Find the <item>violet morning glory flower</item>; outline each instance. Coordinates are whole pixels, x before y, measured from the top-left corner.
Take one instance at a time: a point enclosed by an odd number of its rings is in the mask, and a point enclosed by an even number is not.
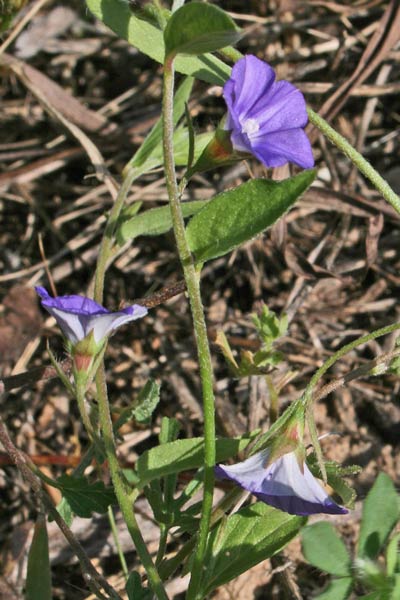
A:
[[[53,298],[49,295],[46,289],[42,287],[36,287],[35,289],[41,299],[41,304],[56,320],[66,338],[74,345],[81,341],[92,331],[95,343],[100,344],[111,333],[116,329],[126,323],[144,316],[147,314],[147,309],[139,305],[133,305],[116,312],[109,311],[102,306],[91,299],[80,295],[72,295],[60,296]]]
[[[318,513],[337,514],[347,514],[347,510],[333,502],[322,487],[314,477],[304,462],[302,473],[295,452],[289,452],[280,457],[266,467],[270,451],[266,449],[235,465],[231,466],[218,465],[215,469],[217,477],[230,479],[266,503],[287,513],[305,516]]]
[[[224,86],[223,95],[228,108],[228,117],[224,128],[231,131],[231,141],[235,150],[250,153],[257,157],[266,167],[276,167],[291,161],[303,168],[312,168],[314,161],[310,143],[303,129],[308,121],[305,101],[301,92],[292,84],[284,80],[276,82],[274,69],[266,63],[251,55],[247,55],[234,65],[231,76]]]

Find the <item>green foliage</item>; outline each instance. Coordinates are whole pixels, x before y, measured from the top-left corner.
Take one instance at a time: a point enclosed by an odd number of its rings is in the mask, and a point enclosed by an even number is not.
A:
[[[163,207],[149,209],[139,214],[129,218],[129,210],[125,211],[121,219],[121,223],[118,227],[117,232],[117,240],[120,245],[131,239],[132,240],[141,235],[150,236],[156,236],[167,232],[172,229],[171,209],[168,205]],[[182,213],[184,218],[194,215],[206,205],[208,201],[203,201],[199,200],[182,203]]]
[[[385,543],[399,520],[399,499],[393,483],[386,474],[381,473],[378,477],[364,502],[357,555],[353,561],[349,555],[344,544],[337,535],[329,523],[317,523],[305,528],[302,532],[303,553],[307,560],[316,567],[337,577],[332,579],[326,590],[318,596],[318,600],[345,600],[349,598],[354,585],[361,586],[371,593],[362,597],[379,600],[392,600],[397,597],[395,591],[400,589],[400,564],[397,551],[400,534],[394,536],[387,546],[386,555],[386,568],[383,568],[383,561],[376,560],[383,551]]]
[[[205,561],[207,566],[202,586],[203,596],[207,596],[213,589],[226,583],[265,559],[272,556],[286,545],[298,532],[302,525],[306,522],[306,518],[293,516],[268,506],[261,502],[251,505],[241,509],[234,514],[224,519],[210,534]]]
[[[203,438],[193,438],[189,439],[178,440],[165,444],[156,447],[144,452],[139,458],[137,462],[137,471],[140,481],[139,486],[141,487],[147,484],[152,480],[174,473],[176,473],[186,470],[196,469],[202,466],[204,462],[204,442]],[[221,438],[216,440],[216,448],[217,462],[223,462],[243,451],[254,436],[250,435],[239,438]]]
[[[260,316],[253,314],[252,320],[257,329],[261,342],[261,349],[254,353],[248,350],[242,350],[240,353],[240,362],[238,363],[235,358],[227,338],[222,330],[218,331],[214,342],[221,350],[229,366],[235,377],[244,377],[252,375],[264,375],[270,372],[270,367],[275,366],[281,362],[283,358],[283,354],[273,349],[273,345],[281,336],[285,335],[287,328],[287,318],[285,314],[280,318],[264,304]]]
[[[151,130],[131,160],[126,166],[124,170],[125,172],[133,167],[139,167],[151,159],[153,159],[155,166],[162,165],[162,122],[160,118]],[[174,128],[176,126],[183,115],[185,110],[185,105],[189,98],[193,85],[194,79],[190,77],[186,77],[179,86],[176,91],[174,96],[173,119]]]
[[[176,10],[167,23],[164,33],[165,50],[166,56],[180,54],[198,55],[214,51],[234,43],[240,39],[241,35],[232,19],[221,8],[201,2],[192,2]]]
[[[152,591],[148,589],[143,587],[140,574],[133,570],[130,574],[126,584],[126,592],[129,600],[150,600],[154,597]]]
[[[52,600],[50,560],[49,558],[48,537],[45,517],[39,516],[35,524],[34,532],[28,557],[26,585],[26,591],[25,596],[26,600]]]
[[[356,465],[343,466],[334,461],[327,461],[324,463],[327,477],[327,482],[341,498],[343,504],[349,508],[354,508],[356,493],[354,490],[343,478],[347,476],[353,476],[361,471],[360,467]],[[307,463],[313,475],[318,478],[322,479],[322,474],[318,462],[316,454],[313,452],[307,456]]]
[[[347,551],[346,547],[335,531],[331,523],[325,522],[320,522],[303,529],[302,534],[303,553],[306,559],[313,565],[317,567],[321,570],[340,577],[350,576],[351,570],[351,561]]]
[[[133,403],[122,411],[115,425],[114,429],[117,430],[124,424],[133,418],[137,423],[149,423],[150,419],[160,400],[160,385],[150,378],[144,386]]]
[[[346,600],[349,596],[352,586],[352,581],[351,577],[343,577],[339,579],[333,579],[325,590],[314,599],[316,600]]]
[[[60,490],[64,498],[68,503],[72,512],[78,516],[85,518],[90,518],[93,512],[102,513],[107,512],[108,506],[118,503],[112,488],[106,488],[103,482],[99,481],[92,484],[84,477],[76,477],[63,475],[57,479],[57,486]]]
[[[398,495],[391,479],[384,473],[380,473],[366,499],[363,506],[363,512],[358,545],[358,553],[359,557],[364,558],[375,559],[381,550],[393,528],[399,519],[399,500]]]
[[[163,33],[156,23],[138,17],[131,12],[128,3],[121,0],[85,0],[90,11],[121,38],[125,39],[143,53],[160,63],[164,63],[165,49]],[[208,53],[199,57],[192,56],[188,57],[178,56],[175,62],[175,69],[179,72],[198,78],[212,84],[223,85],[230,73],[231,68],[223,62],[212,55]]]
[[[216,196],[198,213],[191,219],[187,227],[187,235],[189,246],[199,264],[206,261],[223,255],[244,243],[252,239],[272,225],[292,206],[299,197],[311,184],[315,176],[315,170],[308,170],[281,182],[276,182],[264,179],[257,179],[248,181],[234,189],[222,193]]]

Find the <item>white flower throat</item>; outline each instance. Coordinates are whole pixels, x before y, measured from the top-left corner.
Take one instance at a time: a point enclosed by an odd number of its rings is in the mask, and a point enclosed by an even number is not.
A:
[[[251,118],[247,118],[242,125],[242,133],[246,133],[250,138],[256,134],[259,130],[260,126],[256,119]]]

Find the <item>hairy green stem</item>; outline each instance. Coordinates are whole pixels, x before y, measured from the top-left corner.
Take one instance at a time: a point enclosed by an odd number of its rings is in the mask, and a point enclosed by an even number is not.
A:
[[[335,353],[318,369],[310,380],[302,396],[302,404],[306,407],[313,402],[313,397],[312,392],[319,381],[328,370],[342,357],[357,347],[367,343],[370,341],[391,333],[400,329],[400,322],[384,327],[367,334],[347,344],[341,348]]]
[[[100,304],[103,300],[103,295],[105,274],[112,247],[114,242],[114,236],[117,224],[120,214],[133,182],[144,172],[148,169],[147,165],[142,167],[135,167],[128,171],[123,181],[115,201],[109,215],[103,236],[99,251],[95,275],[94,294],[94,300]]]
[[[400,199],[387,182],[357,150],[342,136],[336,131],[321,117],[311,109],[307,109],[309,120],[316,127],[335,145],[349,158],[358,169],[373,185],[400,215]]]
[[[204,441],[205,445],[204,468],[204,488],[202,508],[197,545],[192,566],[187,598],[194,600],[197,596],[203,573],[203,564],[211,518],[214,482],[214,467],[216,458],[215,441],[215,405],[213,387],[213,376],[210,351],[200,289],[200,276],[195,267],[186,236],[184,222],[182,214],[178,187],[176,179],[173,146],[173,109],[174,75],[173,59],[167,58],[164,65],[163,100],[163,141],[165,173],[174,232],[179,256],[182,266],[190,302],[198,356],[202,389],[204,420]]]
[[[113,510],[110,505],[108,508],[108,517],[114,541],[117,551],[123,573],[126,581],[128,579],[129,573],[126,561],[120,541],[117,527]]]
[[[319,466],[321,471],[322,478],[326,483],[327,477],[324,461],[312,410],[313,401],[314,401],[313,391],[318,382],[329,369],[332,366],[342,357],[357,347],[377,338],[388,334],[400,329],[400,323],[396,323],[379,329],[365,335],[344,346],[335,353],[318,369],[310,380],[300,400],[306,411],[306,417],[312,444],[313,444]]]
[[[85,428],[91,442],[96,444],[96,436],[86,407],[85,392],[85,388],[81,385],[77,383],[75,394],[80,414]]]
[[[104,366],[102,363],[99,368],[96,375],[96,382],[98,406],[99,410],[99,418],[105,450],[108,462],[114,489],[121,511],[139,557],[147,573],[150,585],[158,600],[169,600],[157,570],[154,565],[150,554],[148,550],[139,528],[134,510],[134,505],[131,496],[131,492],[124,478],[119,465],[116,450],[113,427],[108,400]]]

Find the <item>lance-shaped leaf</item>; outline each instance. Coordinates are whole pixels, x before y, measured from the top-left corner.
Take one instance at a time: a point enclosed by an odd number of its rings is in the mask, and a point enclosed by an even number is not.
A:
[[[319,522],[307,527],[302,530],[302,539],[303,553],[308,562],[317,567],[321,570],[337,576],[351,576],[351,559],[343,542],[334,529],[331,523],[325,522]]]
[[[163,33],[155,24],[140,18],[132,13],[129,7],[129,3],[121,0],[85,0],[90,11],[121,38],[125,39],[139,50],[161,64],[164,62],[165,52]],[[201,57],[190,56],[178,56],[175,62],[175,69],[179,72],[186,74],[216,85],[223,85],[231,72],[231,68],[223,62],[212,55],[208,53]],[[203,7],[208,6],[203,3]]]
[[[212,531],[209,539],[207,552],[203,563],[205,576],[202,585],[202,597],[206,597],[212,590],[238,576],[260,562],[272,556],[287,544],[292,538],[296,536],[301,526],[306,522],[306,518],[290,515],[259,502],[244,508],[222,521],[219,526]]]
[[[124,244],[127,240],[135,238],[140,235],[151,236],[156,236],[167,232],[172,229],[172,220],[170,206],[156,208],[147,210],[126,220],[126,218],[129,213],[128,210],[124,215],[124,219],[117,230],[117,240],[120,245]],[[190,201],[181,204],[183,218],[189,217],[195,214],[207,204],[207,201]]]
[[[125,167],[125,172],[132,167],[140,166],[150,158],[154,156],[161,157],[160,165],[162,162],[162,120],[160,118],[146,137],[144,141],[133,157]],[[179,86],[174,94],[173,111],[173,122],[175,128],[185,111],[185,105],[188,101],[193,85],[194,79],[190,77],[186,77]]]
[[[399,519],[400,513],[399,497],[397,493],[394,485],[389,476],[384,473],[380,473],[368,495],[363,505],[363,509],[361,525],[358,546],[358,556],[362,558],[368,558],[372,560],[376,558],[391,532]]]
[[[222,193],[216,196],[198,213],[190,221],[187,228],[187,235],[189,246],[195,257],[196,261],[200,263],[223,255],[245,242],[249,241],[275,223],[289,209],[311,184],[315,176],[315,170],[306,170],[295,176],[280,182],[276,182],[265,179],[257,179],[249,181],[234,189]]]
[[[28,558],[26,586],[25,596],[26,600],[51,600],[52,596],[51,583],[51,576],[47,530],[45,517],[39,516],[34,528],[34,532]]]
[[[164,33],[166,55],[187,54],[199,55],[206,52],[211,52],[232,44],[239,40],[241,35],[232,19],[221,9],[215,6],[201,2],[191,2],[174,12],[167,24]]]

